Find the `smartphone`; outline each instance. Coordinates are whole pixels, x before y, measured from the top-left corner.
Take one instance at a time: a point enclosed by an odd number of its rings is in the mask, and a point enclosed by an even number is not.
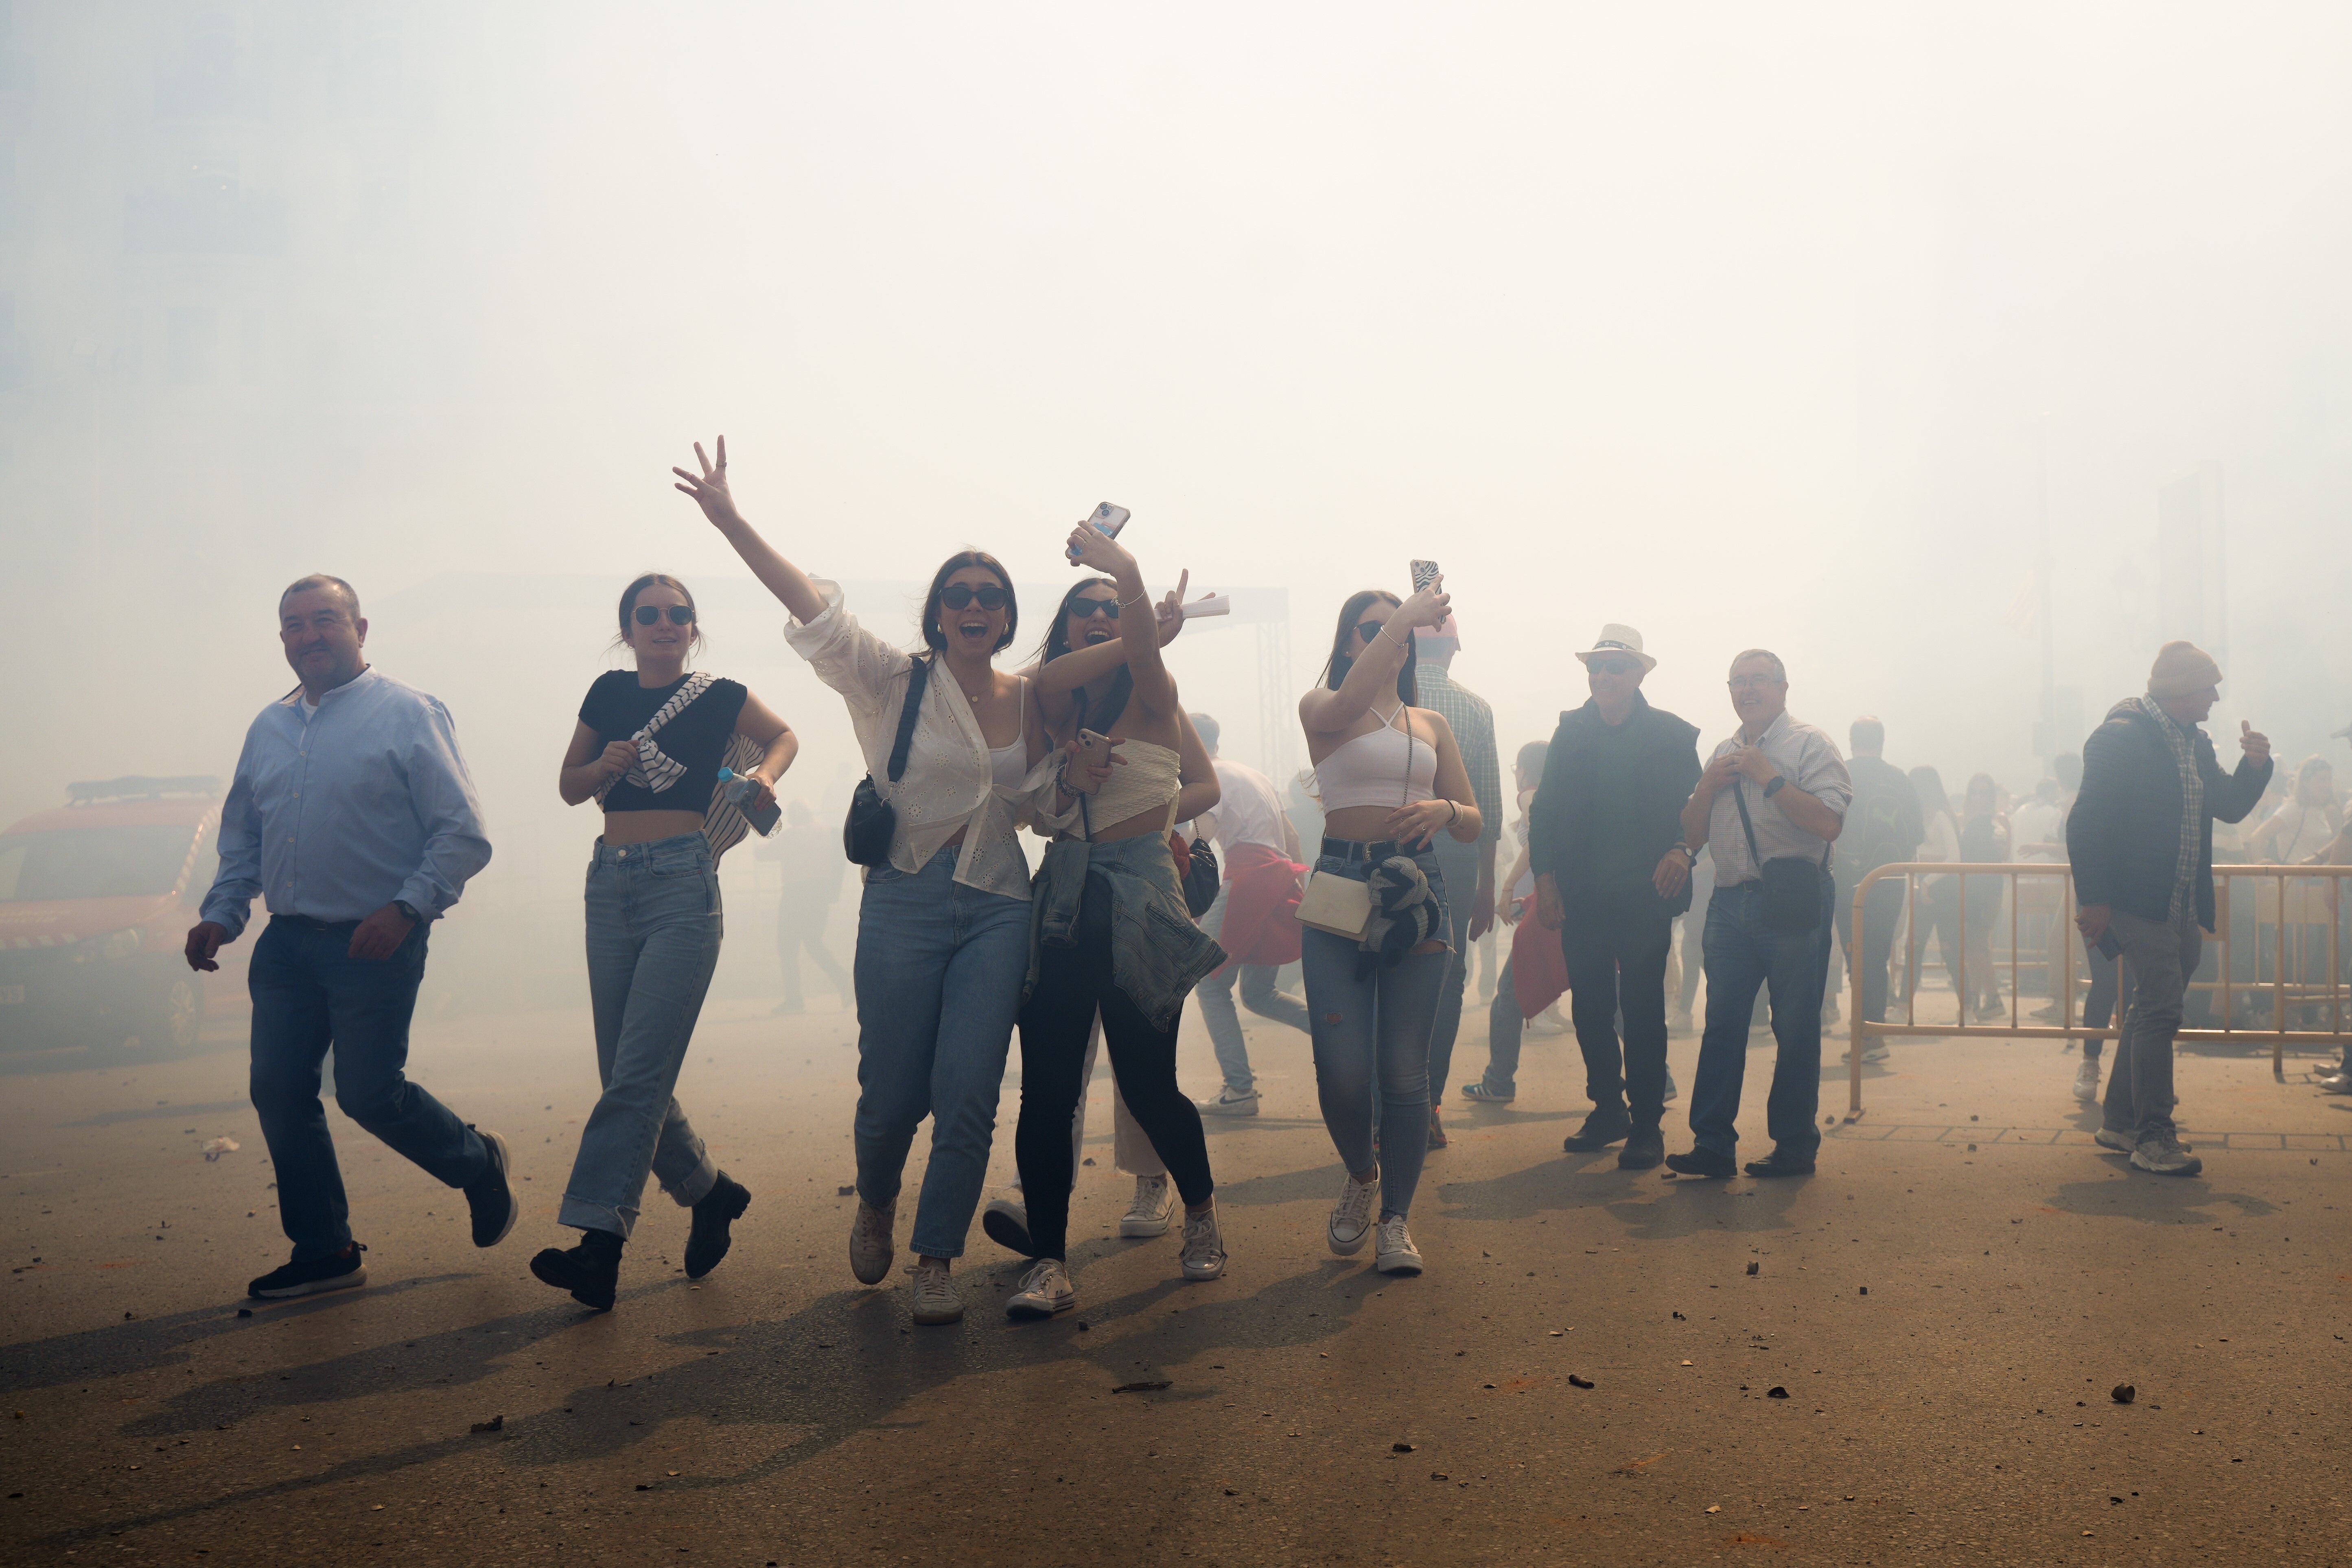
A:
[[[1414,560],[1410,563],[1413,592],[1427,590],[1441,575],[1439,564],[1433,561]]]
[[[1129,509],[1106,501],[1098,504],[1087,521],[1107,535],[1116,538],[1130,517]]]
[[[1072,782],[1072,787],[1080,793],[1088,794],[1097,793],[1100,786],[1087,770],[1108,764],[1112,753],[1113,741],[1106,735],[1082,728],[1077,736],[1082,748],[1080,762],[1081,770],[1077,778]]]

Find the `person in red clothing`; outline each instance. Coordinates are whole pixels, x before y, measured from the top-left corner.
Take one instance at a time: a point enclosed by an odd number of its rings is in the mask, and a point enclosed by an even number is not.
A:
[[[1307,1033],[1309,1020],[1304,1002],[1276,989],[1278,967],[1299,960],[1302,932],[1296,913],[1306,868],[1299,858],[1300,842],[1272,784],[1258,771],[1219,755],[1220,727],[1212,716],[1196,712],[1191,721],[1211,755],[1223,794],[1209,823],[1223,863],[1223,879],[1215,900],[1200,923],[1229,953],[1227,963],[1195,989],[1224,1082],[1219,1094],[1199,1104],[1204,1115],[1255,1116],[1260,1101],[1234,999],[1235,982],[1239,980],[1242,1004],[1253,1013]]]

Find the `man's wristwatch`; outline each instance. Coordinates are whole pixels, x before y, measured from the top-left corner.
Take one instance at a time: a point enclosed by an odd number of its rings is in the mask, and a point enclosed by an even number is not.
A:
[[[398,910],[414,924],[422,924],[424,918],[415,908],[404,900],[394,899],[392,902],[392,906]]]
[[[1777,774],[1763,787],[1763,798],[1769,799],[1780,789],[1786,785],[1788,781],[1784,775]]]
[[[1678,841],[1671,847],[1683,855],[1689,866],[1695,868],[1699,853],[1685,842]]]

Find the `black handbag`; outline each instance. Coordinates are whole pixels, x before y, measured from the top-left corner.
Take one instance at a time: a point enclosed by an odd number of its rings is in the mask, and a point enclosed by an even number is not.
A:
[[[1808,932],[1819,927],[1823,914],[1822,883],[1831,852],[1826,845],[1820,863],[1805,857],[1777,857],[1768,861],[1761,857],[1739,782],[1732,783],[1737,805],[1751,855],[1759,867],[1763,889],[1763,918],[1767,929],[1793,933]]]
[[[1205,838],[1195,837],[1190,846],[1188,868],[1183,879],[1182,891],[1188,912],[1197,920],[1204,915],[1214,901],[1220,888],[1221,871],[1213,848]]]
[[[870,772],[856,784],[844,826],[844,851],[850,863],[870,868],[887,862],[896,826],[896,808],[882,795]],[[912,664],[887,770],[888,779],[895,784],[903,775],[930,667],[929,659],[915,659]]]

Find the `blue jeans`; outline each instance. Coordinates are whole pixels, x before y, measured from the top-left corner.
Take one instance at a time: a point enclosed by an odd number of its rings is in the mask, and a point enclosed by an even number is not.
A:
[[[680,1206],[690,1206],[709,1193],[719,1173],[674,1098],[674,1089],[720,950],[724,915],[715,866],[707,837],[700,831],[622,847],[597,841],[586,879],[586,952],[602,1095],[588,1118],[557,1217],[560,1225],[631,1235],[649,1171]]]
[[[931,1147],[910,1244],[921,1257],[959,1258],[983,1188],[1002,1080],[1028,962],[1031,910],[1027,901],[968,887],[952,880],[960,847],[950,846],[912,876],[886,866],[871,868],[863,889],[854,971],[859,1018],[859,1097],[854,1122],[858,1196],[876,1209],[895,1205],[915,1131],[927,1113],[934,1119]]]
[[[1359,978],[1360,944],[1353,940],[1310,928],[1302,932],[1302,959],[1321,1113],[1337,1151],[1351,1173],[1374,1166],[1374,1082],[1377,1078],[1381,1123],[1396,1131],[1385,1141],[1377,1161],[1381,1168],[1381,1218],[1408,1215],[1425,1158],[1430,1100],[1429,1049],[1450,952],[1410,952],[1393,966],[1379,963]],[[1442,906],[1444,897],[1444,879],[1434,856],[1425,849],[1414,857]],[[1318,859],[1316,870],[1363,879],[1365,866],[1328,856]]]
[[[449,1187],[461,1187],[488,1174],[491,1159],[487,1142],[431,1094],[404,1077],[410,1021],[426,959],[429,925],[416,926],[391,957],[381,962],[352,958],[346,952],[357,921],[321,924],[296,917],[272,918],[256,942],[247,977],[252,999],[250,1092],[277,1175],[280,1222],[299,1262],[337,1254],[352,1241],[346,1195],[320,1094],[322,1061],[331,1043],[335,1050],[337,1103],[352,1121]]]
[[[1277,991],[1278,966],[1242,964],[1215,973],[1197,984],[1195,994],[1228,1096],[1238,1099],[1254,1091],[1255,1078],[1234,999],[1237,980],[1242,1005],[1255,1014],[1306,1032],[1308,1028],[1307,1010],[1295,999]],[[1211,938],[1220,938],[1230,883],[1224,884],[1200,924]]]
[[[1777,1149],[1810,1158],[1822,1141],[1815,1121],[1819,1108],[1822,1004],[1833,931],[1831,879],[1822,876],[1820,920],[1811,931],[1771,931],[1764,923],[1761,883],[1716,888],[1709,904],[1704,935],[1706,1011],[1688,1121],[1698,1150],[1734,1157],[1749,1026],[1759,988],[1769,986],[1771,1026],[1779,1047],[1768,1100],[1768,1129]]]
[[[1449,962],[1441,983],[1431,1040],[1429,1071],[1432,1104],[1442,1104],[1460,1026],[1471,953],[1467,934],[1471,900],[1466,896],[1459,905],[1449,902],[1446,933],[1450,945]],[[1479,844],[1464,844],[1442,834],[1432,844],[1448,886],[1460,889],[1466,895],[1475,893],[1480,857]]]

